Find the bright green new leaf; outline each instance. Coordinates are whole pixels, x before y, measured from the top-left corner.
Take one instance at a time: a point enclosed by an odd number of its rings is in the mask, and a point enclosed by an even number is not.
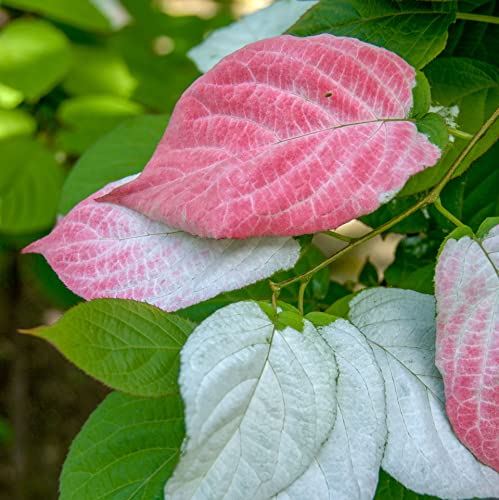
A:
[[[23,138],[14,138],[0,142],[0,233],[16,235],[38,231],[46,229],[53,225],[56,217],[56,211],[64,175],[64,171],[54,158],[52,153],[41,144],[33,139]]]
[[[158,116],[150,116],[146,115],[132,118],[123,123],[97,141],[93,146],[86,151],[76,164],[69,175],[63,187],[59,209],[60,213],[65,214],[79,202],[109,183],[130,175],[138,173],[142,170],[154,151],[162,135],[167,124],[167,119],[164,115]]]
[[[24,97],[23,93],[4,84],[0,83],[0,108],[7,109],[13,109],[19,105],[23,101]]]
[[[73,48],[73,57],[74,63],[63,83],[63,87],[68,93],[73,95],[106,94],[115,95],[127,98],[131,96],[138,83],[136,79],[132,76],[123,58],[116,52],[101,46],[95,46],[75,45]]]
[[[143,113],[143,109],[141,105],[119,96],[111,95],[85,95],[66,100],[60,107],[57,114],[59,119],[66,128],[59,131],[56,138],[59,145],[66,151],[70,153],[80,154],[84,151],[103,135],[128,118]]]
[[[61,80],[69,68],[71,63],[70,47],[66,36],[59,30],[45,21],[33,19],[21,18],[13,21],[6,26],[0,34],[0,82],[23,93],[28,101],[35,101],[48,92]]]
[[[142,399],[118,393],[111,393],[90,417],[73,442],[63,468],[60,484],[60,500],[88,500],[92,499],[123,500],[163,500],[163,484],[171,475],[179,457],[181,444],[184,436],[183,409],[181,398],[177,395],[158,399]]]
[[[28,136],[33,134],[37,126],[36,122],[30,114],[22,110],[17,109],[11,110],[4,110],[0,109],[0,141],[11,137],[20,136]]]
[[[397,53],[418,69],[426,65],[444,49],[447,39],[447,28],[454,20],[456,15],[452,12],[456,2],[440,2],[430,3],[409,1],[399,2],[388,0],[323,0],[304,15],[288,32],[298,36],[307,36],[323,33],[330,33],[334,35],[354,37],[385,48]]]
[[[47,327],[40,327],[26,332],[42,338],[53,344],[70,360],[85,372],[113,388],[128,393],[140,396],[155,397],[178,393],[177,381],[179,366],[179,352],[195,325],[189,321],[144,303],[117,299],[98,299],[93,301],[83,303],[70,310],[54,325]]]
[[[111,27],[110,21],[92,0],[71,0],[69,4],[67,0],[2,0],[4,5],[36,13],[47,17],[82,29],[100,31],[109,31]]]

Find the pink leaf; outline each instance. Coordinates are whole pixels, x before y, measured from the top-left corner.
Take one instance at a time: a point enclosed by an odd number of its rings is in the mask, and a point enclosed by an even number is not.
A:
[[[334,228],[349,220],[372,211],[395,194],[413,174],[436,163],[442,152],[407,119],[413,103],[412,89],[415,85],[415,70],[395,54],[355,39],[325,34],[306,38],[282,36],[253,43],[227,57],[192,85],[178,102],[167,129],[152,158],[138,179],[113,191],[102,199],[132,208],[154,219],[200,236],[242,238],[260,235],[298,235]]]
[[[255,238],[243,241],[225,240],[219,241],[202,239],[153,221],[127,208],[106,203],[97,203],[93,198],[103,195],[132,178],[128,178],[112,183],[80,203],[61,221],[49,235],[33,243],[24,249],[24,253],[42,253],[64,283],[74,292],[88,300],[102,297],[123,298],[144,301],[168,311],[172,311],[213,297],[221,292],[237,289],[269,276],[278,270],[292,268],[299,256],[299,244],[291,238]]]
[[[436,364],[443,376],[445,388],[447,413],[457,436],[480,461],[499,471],[499,248],[499,224],[488,233],[481,243],[468,236],[448,240],[440,255],[436,271],[437,323]]]

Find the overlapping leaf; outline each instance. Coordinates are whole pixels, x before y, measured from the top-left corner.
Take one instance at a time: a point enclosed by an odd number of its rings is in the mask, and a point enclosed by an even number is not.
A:
[[[378,0],[323,0],[299,20],[288,32],[300,36],[307,36],[323,33],[354,37],[394,51],[416,67],[421,68],[438,55],[445,47],[448,35],[446,31],[455,18],[456,1],[450,0],[433,2]]]
[[[322,35],[305,39],[283,36],[254,43],[230,55],[192,85],[177,104],[168,128],[153,157],[138,179],[109,193],[102,199],[132,208],[156,220],[201,236],[242,238],[265,235],[295,235],[315,232],[337,226],[355,217],[372,211],[395,194],[411,175],[437,162],[440,152],[408,117],[414,104],[412,91],[416,84],[416,71],[395,54],[353,39]]]
[[[133,299],[150,303],[168,311],[175,310],[212,297],[223,291],[233,290],[269,276],[278,270],[293,267],[299,256],[299,244],[290,238],[256,238],[243,241],[224,240],[220,241],[202,239],[153,221],[129,209],[116,205],[95,202],[94,198],[102,195],[123,182],[128,182],[129,178],[109,185],[77,205],[54,229],[51,234],[28,246],[24,251],[43,254],[64,283],[74,292],[86,299],[105,297]]]
[[[192,333],[182,351],[181,389],[186,408],[186,441],[183,455],[173,476],[166,484],[165,498],[229,498],[234,499],[269,498],[290,483],[306,469],[330,431],[334,421],[336,365],[331,351],[312,324],[297,317],[303,331],[288,326],[279,330],[256,303],[240,302],[215,312]]]
[[[439,58],[434,61],[425,69],[425,73],[431,85],[432,93],[432,100],[444,106],[457,106],[459,113],[457,117],[457,125],[460,130],[474,135],[499,106],[499,70],[496,66],[472,59],[457,57],[451,58]],[[400,195],[410,194],[427,189],[437,183],[445,174],[455,160],[468,144],[468,140],[456,137],[434,169],[424,171],[411,178]],[[460,166],[457,172],[458,175],[465,171],[471,163],[483,154],[496,142],[499,131],[499,123],[496,122],[479,142],[470,154],[460,162]]]
[[[445,412],[442,380],[435,366],[435,310],[433,297],[408,290],[386,289],[372,289],[360,293],[350,302],[350,320],[365,335],[371,346],[384,378],[386,394],[388,435],[382,463],[382,468],[408,488],[416,492],[446,498],[499,497],[499,474],[481,463],[462,445],[453,432]]]
[[[436,363],[444,378],[447,414],[458,437],[475,455],[479,460],[499,471],[499,252],[499,220],[495,219],[494,226],[489,225],[482,241],[475,239],[469,231],[458,230],[446,242],[439,257],[436,273],[437,321],[437,348]]]
[[[337,381],[337,411],[333,431],[307,471],[285,491],[278,495],[277,500],[301,500],[307,498],[345,500],[372,500],[375,491],[386,438],[386,423],[384,385],[380,370],[376,363],[372,350],[365,338],[354,326],[344,320],[339,320],[318,330],[333,350],[338,364],[339,375]]]
[[[317,3],[317,0],[279,0],[265,8],[244,17],[239,21],[228,26],[215,31],[199,45],[189,51],[188,55],[196,64],[200,71],[205,72],[209,70],[224,57],[248,44],[267,38],[279,35],[292,25],[300,16]]]

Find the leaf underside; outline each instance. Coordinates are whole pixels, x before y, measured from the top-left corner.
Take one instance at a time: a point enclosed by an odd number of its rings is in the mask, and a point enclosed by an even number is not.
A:
[[[278,330],[256,303],[240,302],[217,311],[200,325],[189,338],[182,352],[182,364],[180,384],[186,407],[186,427],[187,437],[183,455],[174,474],[166,485],[165,498],[270,498],[304,472],[330,431],[334,420],[336,364],[330,350],[313,325],[306,320],[301,332],[288,326]]]
[[[299,256],[299,244],[291,238],[254,238],[243,241],[227,240],[221,241],[202,239],[153,221],[130,209],[106,203],[98,203],[93,199],[104,194],[129,178],[109,185],[77,205],[54,229],[48,236],[29,245],[24,251],[42,254],[69,289],[87,300],[98,298],[123,298],[147,302],[169,312],[213,297],[221,292],[237,289],[269,276],[279,270],[293,267]]]

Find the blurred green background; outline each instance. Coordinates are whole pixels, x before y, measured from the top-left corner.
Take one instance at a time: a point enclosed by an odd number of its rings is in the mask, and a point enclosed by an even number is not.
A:
[[[17,334],[15,330],[55,321],[62,311],[78,302],[78,298],[67,291],[40,255],[19,255],[21,247],[47,233],[55,222],[57,214],[67,208],[59,202],[62,184],[79,157],[100,138],[122,123],[140,115],[161,115],[149,118],[155,142],[166,124],[168,115],[183,91],[200,73],[186,55],[187,50],[200,43],[211,31],[270,3],[265,0],[0,0],[0,382],[0,499],[56,499],[60,468],[70,443],[89,414],[108,392],[104,387],[88,378],[67,362],[48,344]],[[138,145],[137,159],[131,157],[128,162],[145,161]]]

